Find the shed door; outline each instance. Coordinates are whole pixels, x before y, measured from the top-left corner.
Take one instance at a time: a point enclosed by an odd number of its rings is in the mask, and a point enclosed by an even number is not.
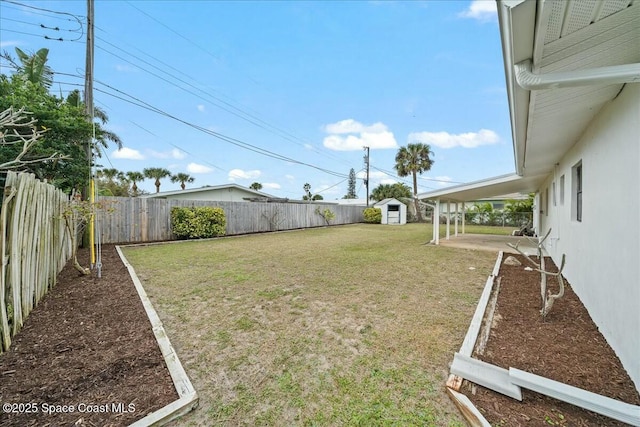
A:
[[[387,216],[387,223],[390,224],[400,224],[400,206],[398,205],[388,205]]]

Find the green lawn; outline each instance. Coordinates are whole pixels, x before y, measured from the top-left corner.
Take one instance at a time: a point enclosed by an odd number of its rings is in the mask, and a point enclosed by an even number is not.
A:
[[[175,425],[201,425],[400,426],[410,425],[461,426],[465,424],[443,391],[449,363],[462,342],[482,288],[495,262],[496,254],[426,245],[431,238],[431,225],[382,226],[363,224],[124,249],[127,257],[135,267],[200,398],[200,407]]]

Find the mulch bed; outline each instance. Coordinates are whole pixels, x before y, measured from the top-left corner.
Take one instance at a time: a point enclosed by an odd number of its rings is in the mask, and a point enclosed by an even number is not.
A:
[[[513,367],[631,404],[640,405],[640,395],[617,357],[596,327],[585,308],[566,281],[564,297],[556,301],[551,311],[543,322],[540,312],[540,273],[523,271],[528,262],[521,255],[514,255],[524,265],[520,266],[501,265],[500,270],[501,281],[494,321],[484,355],[473,355],[479,359],[506,369]],[[559,425],[566,426],[620,426],[625,424],[522,388],[523,402],[518,401],[479,386],[471,386],[467,382],[462,391],[469,397],[492,425],[521,426]],[[558,289],[557,278],[548,278],[548,288],[555,294]],[[558,270],[549,257],[545,263],[553,272]]]
[[[178,399],[174,386],[153,334],[151,326],[126,268],[122,263],[113,245],[104,245],[102,255],[102,278],[81,275],[69,263],[59,275],[57,284],[43,299],[26,320],[23,328],[15,338],[9,351],[0,356],[0,401],[4,405],[0,415],[0,426],[121,426],[128,425]],[[89,266],[89,250],[81,250],[79,258],[82,265]],[[55,411],[51,415],[44,411]]]

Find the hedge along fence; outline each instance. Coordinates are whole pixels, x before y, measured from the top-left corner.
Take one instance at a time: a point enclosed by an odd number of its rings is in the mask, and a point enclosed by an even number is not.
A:
[[[327,208],[336,215],[328,222],[332,225],[337,225],[363,222],[363,206],[335,205],[315,203],[220,202],[146,198],[102,197],[98,200],[109,202],[111,212],[99,218],[99,228],[103,243],[129,243],[174,240],[178,238],[172,233],[170,214],[172,207],[194,207],[205,206],[222,208],[226,217],[226,235],[234,235],[326,226],[327,222],[322,214]],[[318,207],[321,214],[315,211]]]
[[[51,287],[55,285],[56,277],[72,255],[71,236],[67,231],[62,215],[69,202],[68,196],[53,186],[39,181],[32,174],[8,172],[5,183],[0,218],[0,241],[2,260],[0,279],[0,333],[1,339],[0,354],[10,347],[12,337],[19,331],[30,312]]]

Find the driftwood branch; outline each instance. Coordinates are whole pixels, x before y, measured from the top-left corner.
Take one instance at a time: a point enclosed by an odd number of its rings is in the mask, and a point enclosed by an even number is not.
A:
[[[16,111],[11,107],[0,113],[0,146],[16,145],[21,144],[22,148],[20,152],[14,159],[0,164],[0,170],[18,169],[28,164],[50,161],[54,161],[69,158],[57,153],[34,159],[25,160],[23,159],[47,130],[38,130],[35,125],[37,120],[34,117],[28,118],[31,113],[27,112],[22,108]]]
[[[564,282],[561,274],[565,264],[565,254],[563,254],[562,259],[561,266],[558,273],[553,273],[546,270],[545,261],[543,254],[543,246],[545,241],[549,236],[551,232],[551,227],[543,238],[536,241],[532,239],[528,238],[531,242],[536,244],[538,255],[539,263],[535,262],[530,256],[523,251],[519,249],[519,240],[515,245],[507,242],[507,245],[515,250],[520,254],[536,268],[533,269],[541,274],[540,288],[541,302],[542,307],[540,311],[543,318],[544,319],[551,309],[555,301],[564,295]],[[558,277],[558,280],[560,288],[558,294],[554,295],[547,291],[547,276]]]

